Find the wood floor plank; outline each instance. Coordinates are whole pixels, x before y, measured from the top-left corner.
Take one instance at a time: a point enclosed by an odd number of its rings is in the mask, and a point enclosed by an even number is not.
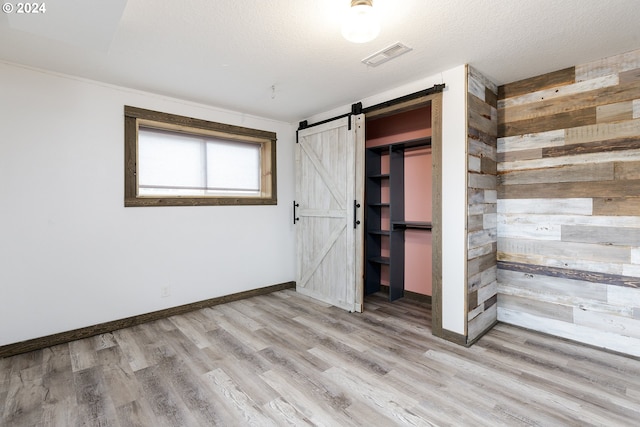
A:
[[[305,387],[289,380],[286,374],[279,373],[275,370],[271,370],[260,374],[260,377],[272,387],[277,390],[282,398],[289,403],[299,412],[314,425],[325,426],[337,425],[344,426],[359,426],[360,424],[342,412],[337,412],[324,401],[314,399],[310,395]]]
[[[140,382],[145,396],[151,407],[158,425],[169,426],[197,425],[196,419],[188,410],[180,398],[178,393],[171,385],[165,376],[166,369],[163,369],[159,364],[135,371],[136,379]]]
[[[390,303],[384,293],[366,297],[364,313],[349,313],[289,290],[285,290],[148,323],[102,335],[7,358],[0,359],[0,427],[97,425],[116,426],[282,425],[339,426],[401,425],[476,426],[582,425],[632,426],[640,419],[640,360],[500,323],[469,349],[432,336],[430,305],[406,298]]]
[[[74,374],[77,408],[77,415],[78,419],[89,425],[116,425],[117,416],[114,404],[111,396],[105,384],[104,377],[104,368],[101,366],[94,366],[94,367],[73,373]]]
[[[116,408],[117,417],[118,421],[121,426],[140,427],[146,427],[152,425],[157,425],[158,423],[150,407],[146,401],[134,401]]]
[[[316,425],[301,412],[288,402],[281,397],[278,397],[266,403],[263,406],[264,411],[275,421],[277,425],[304,426],[311,426]]]
[[[221,403],[227,407],[229,411],[235,414],[238,420],[238,425],[247,425],[276,426],[275,422],[268,417],[260,406],[254,401],[221,369],[217,369],[206,374],[205,376],[211,389],[218,397]]]

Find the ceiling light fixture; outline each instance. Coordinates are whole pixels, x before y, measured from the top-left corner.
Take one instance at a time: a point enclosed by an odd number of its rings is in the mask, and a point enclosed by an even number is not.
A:
[[[376,12],[373,7],[373,0],[351,0],[351,6],[347,14],[345,15],[342,27],[342,34],[345,39],[351,42],[358,43],[364,43],[372,40],[376,38],[380,31],[380,23]]]

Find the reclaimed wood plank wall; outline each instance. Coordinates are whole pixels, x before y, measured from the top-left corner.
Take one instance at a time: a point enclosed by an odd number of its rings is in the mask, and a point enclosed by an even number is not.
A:
[[[498,320],[640,357],[640,50],[638,50],[498,87],[498,138],[497,145],[498,193],[497,238],[498,254]]]
[[[468,309],[467,320],[467,343],[473,343],[497,322],[497,269],[496,265],[497,239],[497,188],[496,167],[497,127],[497,86],[472,67],[468,66],[467,120],[468,130],[467,148],[468,156],[468,184],[467,192],[468,204],[467,227],[467,305]]]

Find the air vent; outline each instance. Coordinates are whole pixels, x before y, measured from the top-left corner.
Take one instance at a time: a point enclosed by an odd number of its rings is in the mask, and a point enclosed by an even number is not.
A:
[[[375,67],[381,64],[397,57],[412,50],[411,48],[399,42],[398,42],[383,49],[377,52],[362,60],[361,62],[368,66]]]

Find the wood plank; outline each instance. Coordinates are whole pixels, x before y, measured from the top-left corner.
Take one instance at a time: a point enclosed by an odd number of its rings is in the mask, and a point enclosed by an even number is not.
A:
[[[478,296],[477,289],[473,291],[468,293],[467,298],[467,309],[470,313],[474,308],[478,307]]]
[[[537,283],[528,288],[509,283],[499,285],[499,291],[500,295],[510,295],[527,299],[531,299],[537,302],[555,305],[561,305],[575,309],[578,308],[582,310],[608,314],[629,318],[635,318],[632,307],[621,305],[614,305],[606,301],[591,300],[586,297],[587,294],[578,288],[573,295],[537,292]],[[552,282],[561,279],[556,279],[544,277],[537,280],[549,280]],[[615,288],[626,289],[616,286],[600,285],[607,288]]]
[[[546,302],[542,302],[534,299],[505,294],[499,294],[499,303],[501,308],[504,309],[527,313],[547,319],[553,319],[568,322],[573,322],[573,307],[561,304],[553,304]]]
[[[475,80],[480,84],[490,91],[496,94],[498,89],[496,84],[484,75],[473,66],[468,65],[468,74]],[[486,99],[485,100],[486,103]]]
[[[484,189],[485,196],[484,198],[486,203],[496,204],[497,202],[497,190],[493,189],[489,190],[489,189],[485,190]],[[494,210],[490,213],[494,213],[497,211],[495,210]],[[488,213],[490,212],[485,212]]]
[[[618,215],[636,215],[640,210],[640,197],[597,197],[593,199],[593,215],[611,215],[613,216]]]
[[[485,90],[485,97],[484,99],[486,103],[493,107],[497,109],[498,106],[497,93],[488,87],[486,87]]]
[[[573,127],[565,130],[565,144],[571,144],[584,143],[629,137],[635,137],[640,135],[640,120],[634,119],[634,120],[611,123],[603,123],[579,127]]]
[[[569,225],[562,225],[562,241],[569,242],[573,242],[592,243],[604,245],[629,246],[634,246],[640,244],[640,228],[613,227],[593,226]]]
[[[493,160],[496,160],[496,148],[495,150],[496,142],[495,137],[490,137],[493,138],[493,142],[487,143],[481,139],[475,139],[469,136],[467,144],[467,149],[468,155],[473,156],[482,157],[486,157]],[[473,133],[473,129],[469,127],[469,134]]]
[[[468,275],[468,285],[469,291],[477,290],[494,282],[497,280],[497,266],[493,266],[473,275]]]
[[[555,335],[574,340],[579,340],[595,347],[602,348],[607,348],[615,351],[640,357],[640,340],[600,331],[572,323],[554,320],[512,310],[499,308],[498,311],[498,320],[507,323],[529,329],[535,328],[541,332]],[[606,424],[611,421],[603,421],[601,423]]]
[[[479,302],[483,303],[488,301],[495,297],[497,293],[498,287],[497,280],[479,288],[478,291],[478,298]]]
[[[605,181],[614,179],[614,163],[602,163],[593,165],[589,164],[579,165],[565,165],[543,169],[535,170],[527,170],[502,173],[498,175],[498,185],[534,184],[539,183],[572,182]],[[640,173],[638,178],[640,180]]]
[[[468,127],[467,131],[468,133],[468,139],[480,142],[489,146],[495,148],[497,143],[497,139],[495,135],[490,135],[472,127]]]
[[[532,104],[528,104],[506,108],[502,110],[498,118],[500,124],[507,124],[520,121],[544,117],[548,117],[564,113],[589,109],[594,109],[600,105],[617,103],[626,101],[630,101],[640,98],[640,81],[613,86],[609,86],[584,92],[542,101]]]
[[[501,163],[527,160],[542,159],[542,148],[535,148],[533,149],[523,150],[519,150],[506,152],[502,152],[497,154],[497,169],[500,169]]]
[[[633,338],[640,339],[640,321],[632,318],[589,310],[585,310],[578,308],[574,308],[574,324],[589,327],[599,331],[617,334],[621,331],[624,336]]]
[[[639,277],[640,277],[640,265],[634,264],[623,264],[622,269],[622,274],[626,276]]]
[[[538,240],[546,240],[561,241],[561,226],[556,224],[543,223],[533,224],[521,224],[517,223],[513,224],[504,224],[498,224],[497,231],[500,238],[518,238]]]
[[[470,260],[474,259],[490,254],[495,254],[497,250],[497,244],[495,241],[479,246],[474,247],[468,249],[467,254],[467,259]],[[476,274],[478,273],[473,273]]]
[[[497,227],[497,214],[495,213],[488,213],[483,215],[483,228],[486,229],[496,229]]]
[[[638,81],[640,80],[640,68],[637,68],[619,73],[620,84],[621,83],[628,83]]]
[[[623,162],[636,161],[640,160],[640,150],[634,149],[635,150],[612,151],[607,154],[607,156],[603,156],[598,153],[576,154],[576,155],[556,157],[549,157],[542,159],[535,159],[523,161],[517,161],[503,162],[498,164],[498,172],[515,170],[536,169],[552,167],[564,165],[587,164],[595,164],[609,162]]]
[[[468,78],[468,92],[469,96],[473,96],[477,98],[484,103],[485,99],[486,87],[481,82],[476,79],[469,73]]]
[[[576,109],[569,111],[548,115],[508,122],[502,117],[503,123],[500,122],[501,118],[499,114],[498,121],[498,137],[506,137],[523,134],[576,127],[595,124],[596,122],[596,107],[588,107],[581,109]]]
[[[497,143],[497,151],[500,153],[523,150],[539,149],[554,146],[560,146],[565,144],[565,129],[559,129],[550,131],[505,137],[498,138]]]
[[[498,250],[497,257],[499,261],[538,265],[542,266],[567,269],[571,269],[581,271],[589,271],[597,273],[620,275],[624,275],[623,267],[625,263],[613,263],[605,261],[583,260],[583,259],[560,257],[553,255],[549,255],[541,253],[529,253],[525,254],[521,253],[506,252]]]
[[[433,99],[432,106],[432,197],[433,204],[432,209],[432,304],[433,315],[432,326],[433,334],[437,336],[443,336],[442,319],[442,217],[442,208],[443,186],[442,177],[443,173],[442,152],[442,95],[440,94]]]
[[[498,261],[497,277],[499,282],[498,292],[503,294],[527,296],[538,300],[555,302],[562,301],[568,305],[575,304],[576,297],[583,301],[605,304],[612,303],[610,289],[628,289],[635,292],[633,288],[628,288],[616,286],[609,286],[603,283],[578,279],[577,272],[570,278],[561,277],[568,273],[567,269],[559,270],[543,268],[539,266]],[[556,275],[544,274],[548,272]]]
[[[498,296],[497,293],[488,299],[484,301],[484,308],[485,312],[489,307],[491,307],[495,305],[497,309],[497,300]]]
[[[496,160],[486,157],[482,157],[481,160],[481,164],[480,171],[484,174],[496,175],[497,171],[497,164]],[[474,156],[469,156],[472,157]]]
[[[624,151],[640,149],[640,135],[637,136],[613,139],[609,139],[604,141],[596,141],[572,144],[566,144],[560,147],[549,147],[542,149],[542,158],[567,156],[594,153],[605,153],[619,151]]]
[[[635,162],[616,162],[614,167],[615,173],[615,179],[622,180],[631,180],[640,179],[640,160]]]
[[[498,87],[498,99],[501,100],[526,94],[555,86],[569,85],[575,82],[575,67],[568,68],[556,71],[530,78],[525,79],[504,85]]]
[[[487,308],[484,304],[480,306],[484,308],[483,312],[470,321],[468,327],[468,339],[470,343],[475,343],[480,338],[497,323],[497,305],[495,304],[488,305]]]
[[[630,262],[630,249],[626,247],[608,246],[597,245],[586,243],[563,242],[543,240],[502,238],[498,242],[498,252],[518,254],[542,254],[547,257],[553,257],[570,260],[575,258],[585,261],[604,262],[621,264]],[[640,282],[640,277],[635,280]]]
[[[499,270],[509,270],[527,274],[531,274],[583,281],[585,282],[598,283],[636,289],[640,288],[640,278],[619,275],[591,272],[593,271],[585,271],[528,264],[499,261],[497,264]]]
[[[485,255],[469,260],[467,266],[467,272],[468,276],[471,276],[491,268],[495,266],[497,262],[496,255],[495,253],[490,253]]]
[[[479,214],[480,215],[469,215],[467,218],[467,231],[470,232],[481,230],[484,228],[483,225],[483,215]]]
[[[496,229],[487,229],[474,232],[469,232],[467,236],[467,248],[470,249],[477,248],[489,244],[493,243],[497,241],[497,233]]]
[[[602,226],[624,227],[640,228],[640,216],[591,216],[591,214],[580,214],[576,215],[558,214],[532,214],[528,213],[524,215],[520,213],[499,213],[497,220],[500,225],[512,225],[516,226],[521,225],[525,226],[530,225],[558,226],[565,225]]]
[[[497,185],[497,179],[496,175],[486,174],[468,173],[468,188],[479,189],[496,189]]]
[[[635,288],[623,287],[611,286],[607,288],[607,300],[610,304],[628,307],[640,307],[640,294]]]
[[[468,94],[468,126],[492,137],[497,136],[497,113],[496,109],[485,103],[472,94]]]
[[[549,100],[570,95],[584,92],[600,88],[618,85],[619,81],[618,75],[614,74],[584,81],[581,81],[571,84],[559,86],[541,90],[502,100],[498,104],[498,108],[502,109],[527,104]]]
[[[571,215],[591,215],[592,211],[592,198],[574,198],[552,199],[537,199],[514,198],[498,200],[498,213],[507,214],[545,214],[558,215],[562,214]]]
[[[547,183],[543,184],[532,184],[504,185],[498,188],[498,198],[511,199],[524,198],[528,199],[537,198],[576,198],[593,197],[597,198],[618,197],[625,197],[632,194],[640,194],[640,180],[630,180],[626,181],[614,181],[592,182],[587,186],[580,182]]]
[[[469,155],[468,158],[468,171],[479,172],[481,171],[481,158],[477,156]]]
[[[640,53],[638,50],[634,50],[617,55],[611,56],[576,66],[576,80],[578,81],[587,80],[607,75],[615,74],[619,74],[629,70],[640,68]]]
[[[596,117],[597,123],[612,122],[633,119],[633,101],[626,101],[624,102],[616,103],[598,106],[596,109]]]

